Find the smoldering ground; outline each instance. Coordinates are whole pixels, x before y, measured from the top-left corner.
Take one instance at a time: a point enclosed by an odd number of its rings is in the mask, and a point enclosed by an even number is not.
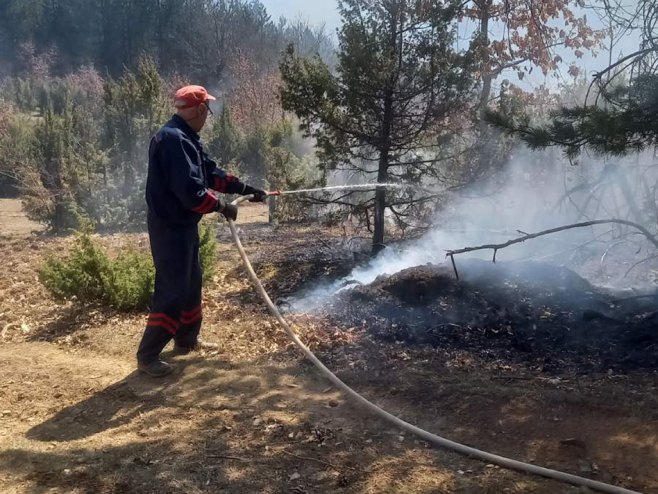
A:
[[[345,326],[366,324],[381,337],[435,345],[453,344],[493,352],[492,358],[498,358],[495,348],[522,354],[524,359],[538,359],[539,366],[548,370],[566,365],[550,364],[570,353],[572,363],[589,368],[630,367],[658,367],[658,346],[653,329],[658,323],[655,316],[655,246],[633,226],[609,224],[567,230],[500,249],[493,265],[491,249],[454,256],[461,280],[457,282],[452,264],[446,261],[446,251],[463,247],[494,244],[560,226],[597,219],[625,219],[645,227],[653,234],[657,220],[655,201],[658,173],[652,153],[612,161],[586,156],[576,165],[569,164],[556,151],[536,152],[519,149],[502,174],[490,182],[451,195],[444,208],[436,213],[433,227],[422,237],[393,244],[372,261],[355,267],[348,276],[328,282],[319,280],[287,301],[294,312],[318,312]]]

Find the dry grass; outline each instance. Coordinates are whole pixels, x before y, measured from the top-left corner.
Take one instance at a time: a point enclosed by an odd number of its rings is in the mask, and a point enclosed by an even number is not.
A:
[[[225,230],[219,238],[220,261],[217,277],[204,293],[204,337],[221,344],[218,353],[177,358],[177,372],[159,382],[134,373],[134,354],[145,320],[145,314],[118,314],[98,308],[54,303],[36,281],[36,267],[45,254],[67,248],[70,239],[13,234],[0,240],[0,254],[7,269],[0,271],[0,360],[4,374],[0,386],[0,492],[13,493],[199,493],[203,492],[274,493],[577,493],[575,488],[491,467],[445,451],[432,449],[356,408],[334,389],[293,350],[250,289]],[[423,347],[403,348],[371,339],[357,329],[346,334],[313,317],[299,316],[293,321],[327,364],[357,390],[396,414],[433,432],[502,454],[648,492],[658,492],[658,418],[656,414],[658,379],[655,374],[567,376],[553,382],[529,369],[513,369],[520,380],[499,379],[512,371],[489,365],[476,355]],[[302,272],[317,273],[283,261],[286,254],[298,259],[323,236],[331,241],[331,233],[309,228],[274,230],[261,223],[242,226],[249,251],[271,273],[270,286],[286,286]],[[102,241],[113,249],[127,242],[147,248],[145,234],[103,236]],[[566,438],[577,438],[586,448],[561,444]]]

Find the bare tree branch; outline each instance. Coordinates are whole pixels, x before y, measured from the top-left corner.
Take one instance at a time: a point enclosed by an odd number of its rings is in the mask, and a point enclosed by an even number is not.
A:
[[[521,243],[531,239],[571,229],[585,227],[602,224],[620,224],[630,226],[638,230],[658,249],[658,239],[645,228],[638,224],[630,221],[617,219],[606,219],[604,220],[596,220],[567,225],[546,230],[516,238],[500,244],[489,244],[446,251],[446,257],[450,257],[452,261],[456,276],[459,280],[459,276],[454,261],[454,255],[482,250],[493,250],[493,262],[495,263],[497,251],[515,244]]]

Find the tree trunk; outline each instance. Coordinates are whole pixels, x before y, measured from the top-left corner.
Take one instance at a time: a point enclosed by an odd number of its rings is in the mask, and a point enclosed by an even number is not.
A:
[[[402,34],[398,31],[403,23],[396,14],[391,14],[389,47],[390,53],[397,68],[392,70],[383,99],[383,114],[381,130],[379,137],[379,159],[377,183],[386,183],[388,179],[388,171],[390,159],[391,135],[394,114],[393,109],[394,88],[398,75],[399,64],[398,59],[398,50],[402,50],[402,40],[398,38]],[[374,215],[374,228],[372,246],[372,255],[374,256],[384,249],[386,197],[386,188],[378,187],[375,194]]]
[[[379,158],[377,182],[381,184],[388,182],[388,172],[390,157],[390,138],[393,114],[393,91],[390,89],[386,91],[384,99],[384,115],[381,136],[381,146],[379,152]],[[375,194],[374,215],[374,229],[372,245],[372,256],[376,255],[385,248],[384,240],[385,230],[386,190],[384,187],[378,187]]]
[[[386,189],[382,187],[377,187],[375,195],[374,220],[374,230],[372,244],[372,256],[376,255],[385,248],[384,242],[385,226]],[[388,150],[381,150],[380,155],[377,183],[386,183],[388,178],[388,160],[389,162]]]

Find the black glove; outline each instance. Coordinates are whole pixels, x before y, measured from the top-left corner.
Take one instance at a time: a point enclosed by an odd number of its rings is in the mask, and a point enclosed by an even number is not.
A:
[[[232,204],[221,201],[219,201],[218,212],[225,216],[227,220],[229,219],[235,221],[237,220],[238,208],[237,206]]]
[[[242,195],[253,195],[254,197],[248,201],[250,202],[266,202],[268,194],[266,191],[247,185],[246,185],[243,191]]]

